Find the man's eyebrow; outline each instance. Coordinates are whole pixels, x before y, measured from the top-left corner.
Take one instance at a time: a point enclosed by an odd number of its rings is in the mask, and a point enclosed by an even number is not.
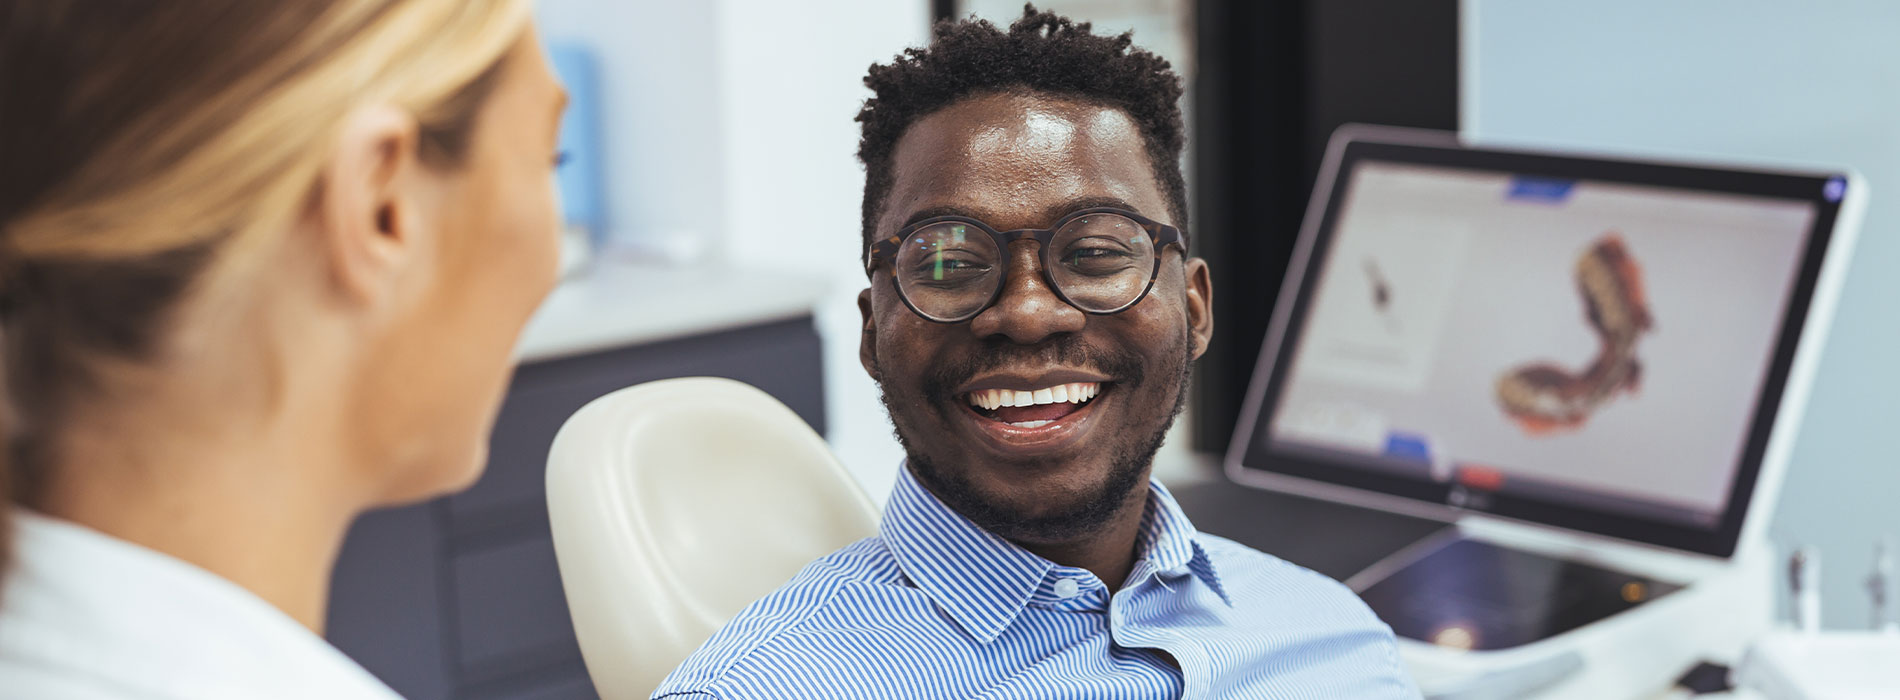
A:
[[[1044,211],[1045,225],[1049,225],[1070,213],[1084,209],[1099,208],[1115,208],[1138,213],[1143,213],[1131,204],[1119,198],[1110,196],[1083,196],[1063,202]]]
[[[955,206],[937,206],[920,210],[913,213],[899,226],[899,230],[928,219],[943,216],[959,216],[981,220],[975,213],[963,208]]]
[[[1070,213],[1084,209],[1110,207],[1141,213],[1137,208],[1124,200],[1111,196],[1092,195],[1067,200],[1043,210],[1041,226],[1048,226]],[[988,224],[989,222],[969,209],[952,205],[946,205],[927,208],[913,213],[897,228],[901,229],[931,218],[943,216],[960,216],[978,220]]]

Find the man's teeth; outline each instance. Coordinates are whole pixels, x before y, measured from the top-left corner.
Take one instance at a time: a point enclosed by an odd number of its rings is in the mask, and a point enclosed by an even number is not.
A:
[[[1029,391],[994,389],[970,392],[967,399],[973,405],[989,411],[1002,407],[1026,406],[1057,403],[1081,403],[1093,399],[1100,391],[1100,384],[1093,382],[1065,384]]]

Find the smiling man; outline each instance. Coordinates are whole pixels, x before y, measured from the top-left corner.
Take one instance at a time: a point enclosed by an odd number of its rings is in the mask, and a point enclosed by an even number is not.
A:
[[[931,44],[871,70],[860,152],[868,173],[863,208],[868,289],[862,293],[862,362],[879,385],[907,457],[878,534],[826,557],[739,615],[661,685],[656,698],[1406,698],[1418,696],[1400,664],[1391,632],[1339,583],[1227,540],[1196,532],[1164,487],[1149,480],[1152,459],[1184,401],[1190,367],[1212,337],[1211,286],[1207,264],[1188,255],[1179,80],[1158,57],[1050,14],[1029,11],[1005,33],[984,21],[940,24]]]

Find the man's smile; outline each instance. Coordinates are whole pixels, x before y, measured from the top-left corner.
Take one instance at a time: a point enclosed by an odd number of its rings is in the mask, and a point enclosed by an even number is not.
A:
[[[976,378],[965,384],[954,396],[962,410],[951,411],[958,415],[987,451],[1008,459],[1054,454],[1076,445],[1092,429],[1094,409],[1117,384],[1102,374],[1072,369],[1030,373],[991,373]]]
[[[1033,424],[1057,420],[1073,412],[1096,397],[1101,392],[1101,384],[1095,382],[1062,384],[1031,390],[991,389],[972,392],[966,395],[970,404],[978,408],[980,413],[996,420],[1027,428],[1040,427]]]

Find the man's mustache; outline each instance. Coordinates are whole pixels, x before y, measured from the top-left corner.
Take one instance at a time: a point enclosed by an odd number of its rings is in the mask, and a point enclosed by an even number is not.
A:
[[[1024,346],[999,338],[986,339],[969,353],[942,361],[938,367],[924,377],[922,388],[925,399],[932,402],[953,400],[955,390],[980,373],[1024,365],[1041,367],[1055,365],[1084,369],[1100,373],[1131,387],[1138,386],[1143,382],[1143,360],[1135,353],[1104,348],[1090,344],[1075,336],[1064,336],[1035,346]]]

